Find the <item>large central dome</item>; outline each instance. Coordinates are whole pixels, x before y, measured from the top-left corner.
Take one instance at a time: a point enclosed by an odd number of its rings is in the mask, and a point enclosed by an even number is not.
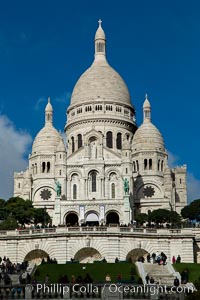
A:
[[[96,100],[109,101],[127,105],[131,106],[130,95],[128,89],[124,81],[121,77],[108,63],[106,59],[105,50],[105,40],[106,42],[105,34],[101,26],[101,22],[99,22],[99,27],[96,33],[95,38],[95,59],[91,67],[84,72],[76,84],[73,91],[71,99],[71,106],[73,106],[84,103],[92,102]]]

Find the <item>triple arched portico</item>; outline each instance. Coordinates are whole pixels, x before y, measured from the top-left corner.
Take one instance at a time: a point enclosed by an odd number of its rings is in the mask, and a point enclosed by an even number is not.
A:
[[[101,212],[100,213],[95,211],[96,210],[91,210],[87,212],[82,216],[81,220],[77,211],[70,211],[65,214],[64,219],[64,224],[66,224],[68,226],[76,226],[81,225],[92,226],[107,225],[109,226],[111,224],[119,225],[120,224],[120,220],[119,213],[116,211],[112,210],[105,213],[104,219],[102,219]]]

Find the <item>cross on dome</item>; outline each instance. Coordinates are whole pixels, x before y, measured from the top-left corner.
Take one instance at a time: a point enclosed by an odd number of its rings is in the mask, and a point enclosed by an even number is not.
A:
[[[98,20],[99,26],[100,27],[101,27],[102,21],[101,19]]]

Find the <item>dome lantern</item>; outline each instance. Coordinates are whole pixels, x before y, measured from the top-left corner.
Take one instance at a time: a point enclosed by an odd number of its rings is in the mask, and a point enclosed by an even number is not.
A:
[[[45,109],[45,126],[48,125],[52,125],[53,123],[53,110],[52,106],[50,102],[50,97],[48,97],[48,102]]]
[[[151,122],[151,106],[149,101],[148,98],[147,94],[146,93],[145,100],[143,106],[143,122]]]
[[[105,34],[103,30],[101,25],[102,21],[101,19],[98,21],[99,25],[99,26],[96,32],[95,37],[95,60],[104,59],[105,59],[106,53],[106,39]]]

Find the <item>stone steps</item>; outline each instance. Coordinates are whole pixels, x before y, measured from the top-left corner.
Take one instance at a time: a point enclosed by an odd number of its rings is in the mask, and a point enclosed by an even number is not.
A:
[[[144,266],[145,273],[147,273],[149,277],[153,277],[154,281],[156,282],[160,282],[161,284],[168,285],[173,285],[174,279],[175,278],[174,274],[170,273],[166,265],[150,264],[144,263],[143,268]]]

